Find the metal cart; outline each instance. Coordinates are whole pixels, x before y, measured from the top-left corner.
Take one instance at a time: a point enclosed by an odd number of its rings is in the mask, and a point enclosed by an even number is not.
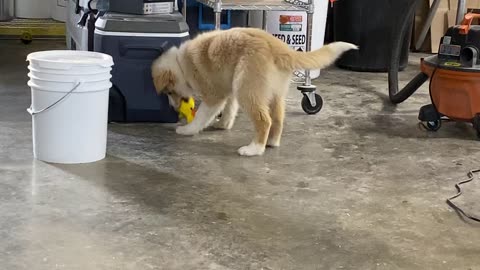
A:
[[[216,30],[220,29],[221,23],[221,11],[226,10],[259,11],[263,11],[263,29],[266,29],[266,11],[303,11],[307,13],[306,44],[306,50],[307,52],[311,50],[312,26],[314,7],[314,0],[303,1],[297,0],[214,0],[197,0],[197,2],[201,3],[213,9],[215,16],[215,28]],[[309,114],[315,114],[319,112],[323,105],[323,101],[320,95],[316,94],[316,86],[311,84],[310,70],[305,70],[304,74],[297,71],[293,74],[305,80],[297,88],[304,96],[301,103],[304,111]]]

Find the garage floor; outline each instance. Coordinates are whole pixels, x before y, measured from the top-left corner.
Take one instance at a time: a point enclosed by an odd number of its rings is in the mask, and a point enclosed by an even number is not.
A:
[[[172,125],[145,124],[109,125],[108,159],[97,163],[78,166],[47,164],[32,160],[31,119],[25,110],[30,104],[30,93],[27,85],[27,64],[25,60],[27,52],[63,47],[61,43],[37,41],[28,46],[12,41],[0,41],[0,266],[6,270],[29,269],[183,269],[480,269],[480,225],[462,221],[445,203],[446,198],[455,193],[454,185],[468,170],[480,167],[480,143],[469,125],[448,123],[437,134],[430,134],[417,127],[418,108],[429,101],[426,87],[411,99],[395,108],[386,99],[386,74],[353,73],[335,69],[324,71],[317,83],[325,101],[324,111],[314,116],[305,115],[299,105],[301,95],[292,88],[289,98],[284,140],[281,149],[268,150],[263,157],[245,158],[237,156],[236,149],[249,142],[252,128],[243,113],[231,132],[206,132],[194,138],[176,136]],[[458,201],[467,211],[480,216],[480,182],[465,186],[465,194]],[[401,77],[410,78],[417,69],[418,57],[414,56],[408,69]]]

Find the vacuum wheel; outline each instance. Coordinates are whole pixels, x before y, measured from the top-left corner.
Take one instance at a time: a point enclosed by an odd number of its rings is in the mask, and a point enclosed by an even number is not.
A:
[[[315,106],[312,106],[310,101],[308,97],[305,94],[303,97],[301,103],[302,109],[308,114],[316,114],[322,109],[323,105],[323,100],[321,96],[317,94],[315,94],[315,98],[316,104]]]
[[[435,120],[433,121],[427,121],[425,127],[426,125],[427,130],[436,132],[437,131],[441,128],[441,120]]]
[[[473,126],[476,131],[477,135],[478,136],[476,137],[480,139],[480,114],[476,114],[476,115],[473,120]]]

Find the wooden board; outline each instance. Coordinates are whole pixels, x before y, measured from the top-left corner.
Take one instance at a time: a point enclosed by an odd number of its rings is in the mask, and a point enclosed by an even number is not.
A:
[[[447,29],[447,15],[448,9],[446,8],[438,8],[437,12],[435,16],[432,21],[430,39],[431,37],[431,52],[434,53],[438,53],[438,49],[440,42],[441,36],[442,38]]]

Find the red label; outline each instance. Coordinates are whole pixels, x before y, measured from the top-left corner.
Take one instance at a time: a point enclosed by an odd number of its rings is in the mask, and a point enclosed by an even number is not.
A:
[[[280,15],[279,21],[281,24],[285,24],[291,22],[302,22],[302,16],[283,15]]]

